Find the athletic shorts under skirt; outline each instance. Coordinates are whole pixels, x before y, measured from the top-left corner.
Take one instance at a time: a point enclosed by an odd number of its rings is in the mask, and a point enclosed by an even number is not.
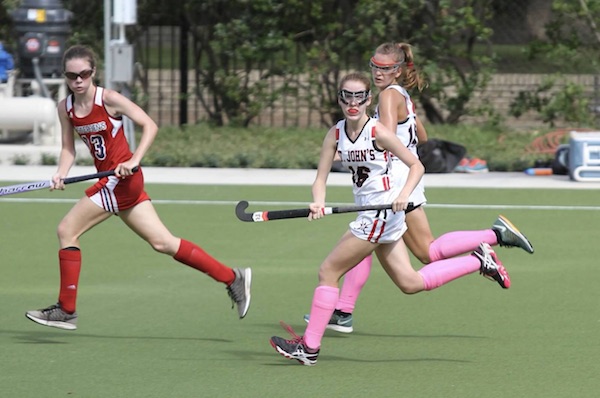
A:
[[[391,243],[399,240],[407,229],[404,212],[399,212],[395,213],[391,210],[380,210],[378,211],[369,211],[359,212],[356,219],[349,224],[350,229],[353,234],[360,239],[366,240],[375,243]],[[355,203],[358,205],[368,205],[391,204],[398,195],[398,189],[366,195],[359,195],[355,196]]]
[[[108,212],[116,214],[121,211],[129,209],[142,202],[150,199],[149,195],[144,191],[144,180],[142,170],[139,171],[123,179],[112,176],[103,178],[84,192],[94,203]]]

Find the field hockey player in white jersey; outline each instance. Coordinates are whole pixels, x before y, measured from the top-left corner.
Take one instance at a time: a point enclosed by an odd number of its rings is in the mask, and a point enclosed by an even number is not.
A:
[[[38,324],[68,330],[76,330],[78,316],[76,305],[82,261],[80,246],[80,237],[94,227],[114,215],[118,215],[121,221],[155,250],[224,284],[231,299],[237,305],[239,318],[245,318],[250,304],[251,268],[231,268],[219,262],[194,243],[173,235],[161,221],[145,191],[143,173],[140,162],[159,131],[157,125],[140,107],[119,93],[95,85],[96,59],[94,52],[88,47],[77,45],[66,50],[63,59],[64,76],[71,94],[57,105],[62,134],[62,145],[56,174],[52,177],[53,185],[51,189],[65,189],[64,180],[75,160],[75,133],[87,145],[98,171],[114,170],[116,175],[102,178],[86,190],[84,195],[63,218],[58,226],[60,283],[57,303],[39,310],[26,311],[26,317]],[[131,153],[123,128],[123,116],[127,116],[142,129],[142,135],[135,152]],[[105,265],[106,258],[98,263]]]
[[[330,129],[324,138],[316,177],[312,187],[313,202],[310,207],[309,221],[323,217],[326,198],[326,183],[336,152],[344,166],[352,173],[353,191],[356,205],[392,204],[392,210],[366,211],[359,213],[346,232],[320,266],[319,283],[314,292],[310,314],[310,321],[303,336],[297,335],[288,325],[282,324],[294,336],[290,341],[274,335],[269,341],[277,352],[289,359],[295,359],[306,366],[316,364],[325,330],[337,304],[339,295],[338,282],[343,275],[367,256],[374,252],[388,275],[403,293],[411,294],[434,289],[455,279],[478,271],[495,278],[499,275],[508,282],[508,274],[488,245],[482,245],[471,255],[465,256],[465,262],[455,258],[433,262],[417,272],[413,269],[402,235],[406,232],[405,211],[408,207],[410,195],[417,186],[424,172],[423,164],[402,143],[394,132],[365,113],[371,101],[370,79],[359,73],[352,73],[342,78],[339,89],[338,102],[344,114],[345,118]],[[393,153],[408,169],[405,185],[397,186],[390,177]]]
[[[422,123],[415,113],[415,106],[407,90],[417,88],[420,92],[426,84],[415,67],[412,49],[408,43],[384,43],[377,47],[370,61],[373,83],[379,89],[378,103],[374,116],[388,128],[394,130],[401,141],[418,158],[417,144],[427,142],[427,133]],[[409,199],[416,207],[406,212],[407,232],[402,236],[405,244],[415,257],[425,264],[467,253],[477,249],[481,243],[521,248],[529,253],[533,253],[533,247],[526,237],[504,216],[499,216],[490,229],[466,231],[452,231],[434,239],[424,207],[426,200],[423,179],[421,180]],[[350,334],[353,330],[353,313],[356,302],[370,274],[372,263],[372,256],[368,256],[345,275],[336,309],[329,322],[327,329]],[[395,183],[401,186],[406,181],[408,170],[405,164],[393,157],[393,174]],[[499,275],[496,280],[503,288],[507,288],[510,282],[502,280]],[[308,323],[309,319],[308,313],[304,318]]]

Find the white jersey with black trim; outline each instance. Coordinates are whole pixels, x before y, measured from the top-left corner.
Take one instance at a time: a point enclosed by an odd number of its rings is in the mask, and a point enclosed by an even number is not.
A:
[[[417,146],[418,142],[415,106],[409,94],[406,89],[399,85],[390,85],[384,90],[391,89],[398,91],[401,95],[405,97],[406,103],[407,118],[396,125],[396,135],[405,146],[418,158]],[[405,184],[408,177],[409,169],[405,163],[392,154],[391,155],[393,168],[392,171],[395,186],[401,187]],[[424,179],[422,178],[411,194],[409,200],[416,205],[426,203],[426,198],[424,192]],[[379,119],[379,106],[377,105],[374,118]]]
[[[346,120],[341,120],[336,125],[336,136],[337,152],[340,157],[342,165],[352,173],[353,187],[353,192],[355,196],[360,195],[367,195],[373,193],[387,191],[392,188],[390,172],[391,168],[391,162],[390,153],[377,147],[375,141],[375,130],[377,121],[370,117],[355,140],[350,139],[346,131]]]
[[[393,89],[397,91],[405,97],[407,110],[407,118],[403,121],[397,123],[396,130],[396,134],[403,144],[414,154],[418,157],[417,148],[418,142],[416,120],[415,106],[409,94],[406,89],[399,85],[390,85],[384,90]],[[374,118],[379,119],[379,105],[376,106]],[[394,160],[398,161],[398,160],[394,155]]]

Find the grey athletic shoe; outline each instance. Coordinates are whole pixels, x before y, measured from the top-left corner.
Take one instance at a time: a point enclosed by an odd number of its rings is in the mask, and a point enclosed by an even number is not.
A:
[[[289,340],[276,336],[271,337],[270,342],[271,346],[280,354],[289,359],[294,359],[304,365],[311,366],[316,365],[319,352],[319,350],[313,353],[309,352],[304,342],[303,337],[297,335],[290,326],[282,322],[279,323],[294,337]]]
[[[481,263],[480,272],[483,276],[493,281],[496,281],[502,288],[507,289],[510,287],[511,283],[509,275],[492,248],[488,243],[481,243],[479,248],[473,252],[473,255],[479,259]]]
[[[248,311],[250,305],[251,297],[250,288],[251,290],[251,281],[252,273],[250,268],[234,268],[235,278],[231,285],[227,286],[227,292],[232,301],[232,307],[237,304],[239,317],[241,319],[245,317]]]
[[[335,331],[342,333],[353,333],[353,318],[352,314],[342,312],[338,310],[335,310],[326,328],[327,329]],[[310,318],[310,314],[305,314],[304,319],[306,323],[309,323]]]
[[[535,253],[532,245],[526,237],[505,217],[500,215],[493,224],[492,228],[496,234],[500,246],[507,247],[519,247],[530,253]]]
[[[62,310],[62,309],[58,303],[45,308],[38,310],[27,311],[25,315],[27,318],[39,324],[52,327],[68,330],[77,330],[77,313],[70,314]]]

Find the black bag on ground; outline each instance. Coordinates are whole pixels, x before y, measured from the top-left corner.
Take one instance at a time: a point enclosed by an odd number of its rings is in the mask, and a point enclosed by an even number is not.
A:
[[[418,146],[417,150],[419,157],[425,168],[425,173],[448,173],[453,172],[455,168],[464,157],[466,153],[466,148],[459,144],[439,139],[428,139],[428,141]]]

